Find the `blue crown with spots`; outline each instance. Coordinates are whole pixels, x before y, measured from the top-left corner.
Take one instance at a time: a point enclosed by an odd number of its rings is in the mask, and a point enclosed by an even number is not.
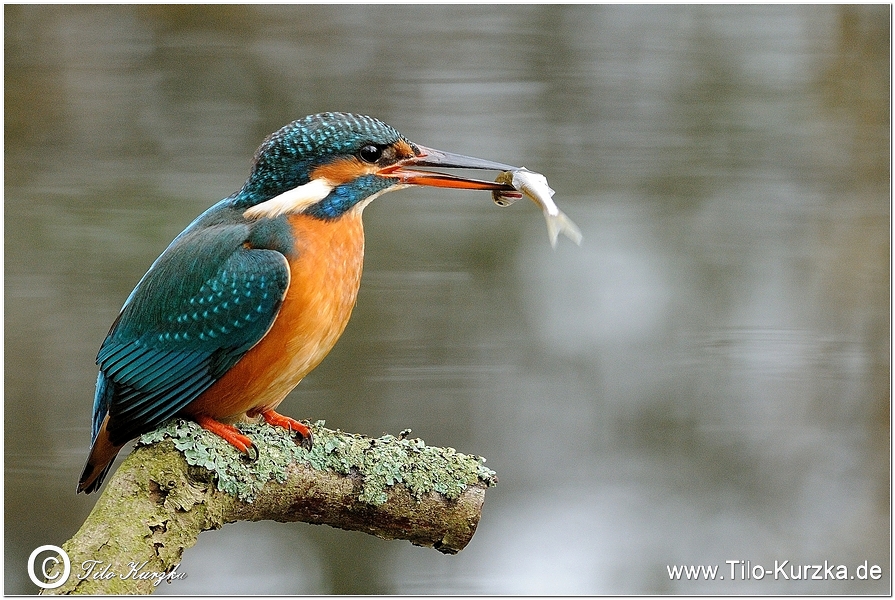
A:
[[[377,119],[367,116],[336,112],[328,112],[308,116],[290,123],[267,137],[256,152],[250,177],[236,198],[239,206],[250,206],[271,198],[285,191],[309,183],[311,167],[327,163],[335,157],[353,154],[367,144],[388,145],[404,138],[397,130]]]

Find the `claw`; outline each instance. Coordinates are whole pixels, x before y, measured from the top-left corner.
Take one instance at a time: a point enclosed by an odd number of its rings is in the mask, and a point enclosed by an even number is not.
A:
[[[311,452],[313,445],[313,435],[309,429],[306,436],[301,436],[300,444],[306,451]]]
[[[259,457],[259,451],[257,447],[253,444],[254,445],[249,446],[245,452],[245,455],[249,463],[253,463],[257,461]]]

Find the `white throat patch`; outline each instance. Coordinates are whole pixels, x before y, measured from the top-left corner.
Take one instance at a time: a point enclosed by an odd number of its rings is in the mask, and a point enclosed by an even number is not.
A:
[[[243,216],[249,219],[254,219],[266,217],[275,218],[284,214],[297,213],[327,197],[334,187],[326,178],[320,178],[282,193],[275,197],[251,207],[244,211]]]

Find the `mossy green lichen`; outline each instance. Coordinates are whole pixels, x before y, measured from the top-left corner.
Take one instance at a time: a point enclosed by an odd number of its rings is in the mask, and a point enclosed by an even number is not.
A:
[[[494,471],[484,466],[485,459],[479,456],[462,454],[453,449],[428,446],[420,439],[408,439],[409,429],[397,436],[387,435],[376,439],[325,428],[322,420],[310,426],[314,437],[313,449],[308,453],[285,430],[265,424],[237,424],[241,432],[250,437],[258,451],[258,459],[252,461],[221,438],[203,429],[191,420],[175,419],[140,437],[137,444],[148,445],[170,438],[189,464],[206,469],[214,474],[218,489],[248,502],[253,501],[262,487],[272,479],[280,483],[285,482],[287,466],[294,461],[316,469],[361,476],[363,484],[359,500],[376,505],[386,502],[389,486],[402,485],[417,499],[431,492],[436,492],[449,499],[456,499],[469,486],[481,482],[490,487],[498,482]]]

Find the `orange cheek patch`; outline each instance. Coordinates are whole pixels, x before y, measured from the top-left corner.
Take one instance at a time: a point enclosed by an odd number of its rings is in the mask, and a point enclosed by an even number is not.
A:
[[[373,165],[362,164],[357,158],[351,157],[336,160],[330,163],[318,167],[313,170],[311,174],[312,179],[324,178],[334,186],[350,182],[363,175],[375,173],[377,168]]]

